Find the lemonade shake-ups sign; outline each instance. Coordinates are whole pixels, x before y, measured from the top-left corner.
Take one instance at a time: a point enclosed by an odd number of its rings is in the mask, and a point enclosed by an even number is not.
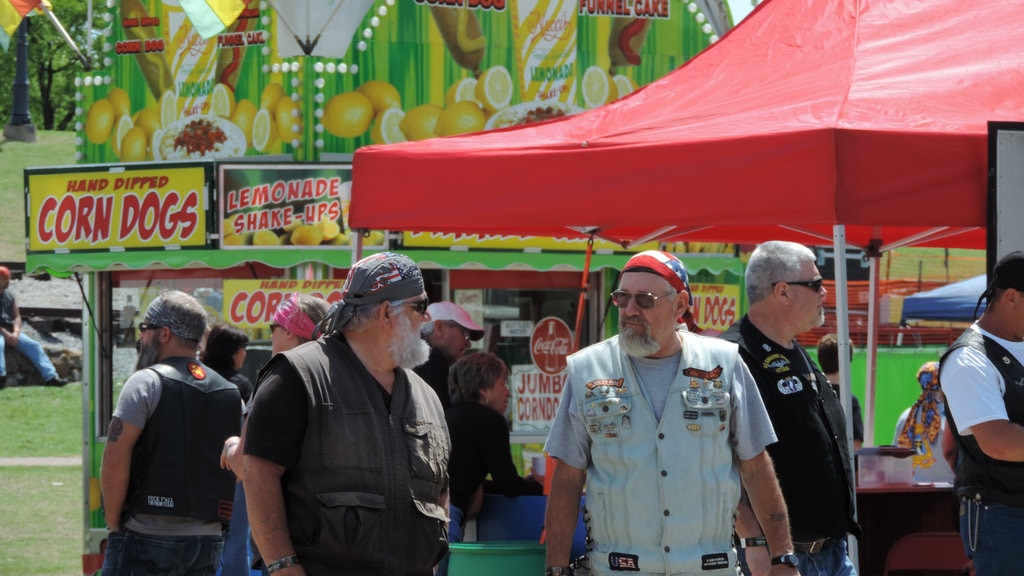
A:
[[[231,324],[244,329],[265,329],[273,320],[273,315],[282,302],[295,292],[303,293],[323,299],[332,304],[341,299],[344,280],[338,279],[321,279],[317,280],[225,280],[223,284],[224,302],[223,319]]]
[[[350,244],[345,230],[345,217],[348,211],[351,181],[348,166],[300,165],[257,167],[250,165],[221,165],[220,172],[221,237],[223,248],[297,246],[310,247],[319,246],[330,247]]]
[[[201,247],[207,244],[206,210],[208,202],[206,195],[207,166],[177,167],[141,165],[130,170],[36,171],[26,173],[29,210],[29,250],[36,251],[115,250],[133,248]]]

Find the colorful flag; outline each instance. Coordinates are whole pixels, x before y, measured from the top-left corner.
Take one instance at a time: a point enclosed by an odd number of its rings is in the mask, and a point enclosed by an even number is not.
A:
[[[36,8],[41,4],[41,0],[0,0],[0,47],[5,51],[8,49],[10,41],[22,20],[30,11]]]
[[[180,0],[180,6],[192,23],[194,28],[204,39],[208,39],[216,35],[235,22],[246,6],[246,2],[242,0]],[[6,0],[0,0],[1,4]]]

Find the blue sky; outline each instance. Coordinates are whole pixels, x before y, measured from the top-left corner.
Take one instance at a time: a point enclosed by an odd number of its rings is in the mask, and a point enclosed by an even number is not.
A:
[[[753,10],[752,0],[726,0],[728,4],[734,20],[734,23],[737,24],[748,14]]]

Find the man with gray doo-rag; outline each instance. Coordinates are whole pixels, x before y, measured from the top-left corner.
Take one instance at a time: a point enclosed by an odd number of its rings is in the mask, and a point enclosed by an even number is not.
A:
[[[212,575],[218,570],[223,549],[224,531],[231,519],[234,491],[234,476],[219,465],[224,439],[240,433],[242,405],[239,389],[195,358],[207,325],[204,309],[193,297],[177,290],[161,293],[150,305],[139,327],[137,371],[125,382],[111,421],[102,460],[101,483],[105,517],[109,533],[103,568],[103,575]]]

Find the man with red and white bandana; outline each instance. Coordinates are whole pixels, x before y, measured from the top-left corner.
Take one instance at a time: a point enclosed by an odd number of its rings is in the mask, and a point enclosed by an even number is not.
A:
[[[626,571],[640,575],[735,575],[736,557],[733,540],[733,521],[742,481],[766,530],[767,544],[784,560],[772,569],[773,576],[798,574],[791,547],[787,512],[765,447],[776,439],[755,385],[734,344],[686,331],[683,318],[692,303],[685,265],[669,253],[648,250],[633,256],[625,265],[612,300],[619,310],[619,334],[568,357],[567,383],[545,448],[557,462],[553,472],[545,524],[547,531],[547,575],[554,576],[577,573],[609,575]],[[583,559],[570,567],[570,550],[584,484],[586,488],[587,553]]]
[[[103,567],[104,575],[157,574],[213,574],[220,563],[226,526],[230,523],[234,491],[234,475],[220,467],[221,450],[225,439],[240,432],[242,401],[237,387],[195,359],[206,325],[204,308],[192,297],[180,291],[167,291],[152,301],[139,327],[137,371],[125,382],[111,421],[101,466],[101,483],[105,518],[109,532]]]

